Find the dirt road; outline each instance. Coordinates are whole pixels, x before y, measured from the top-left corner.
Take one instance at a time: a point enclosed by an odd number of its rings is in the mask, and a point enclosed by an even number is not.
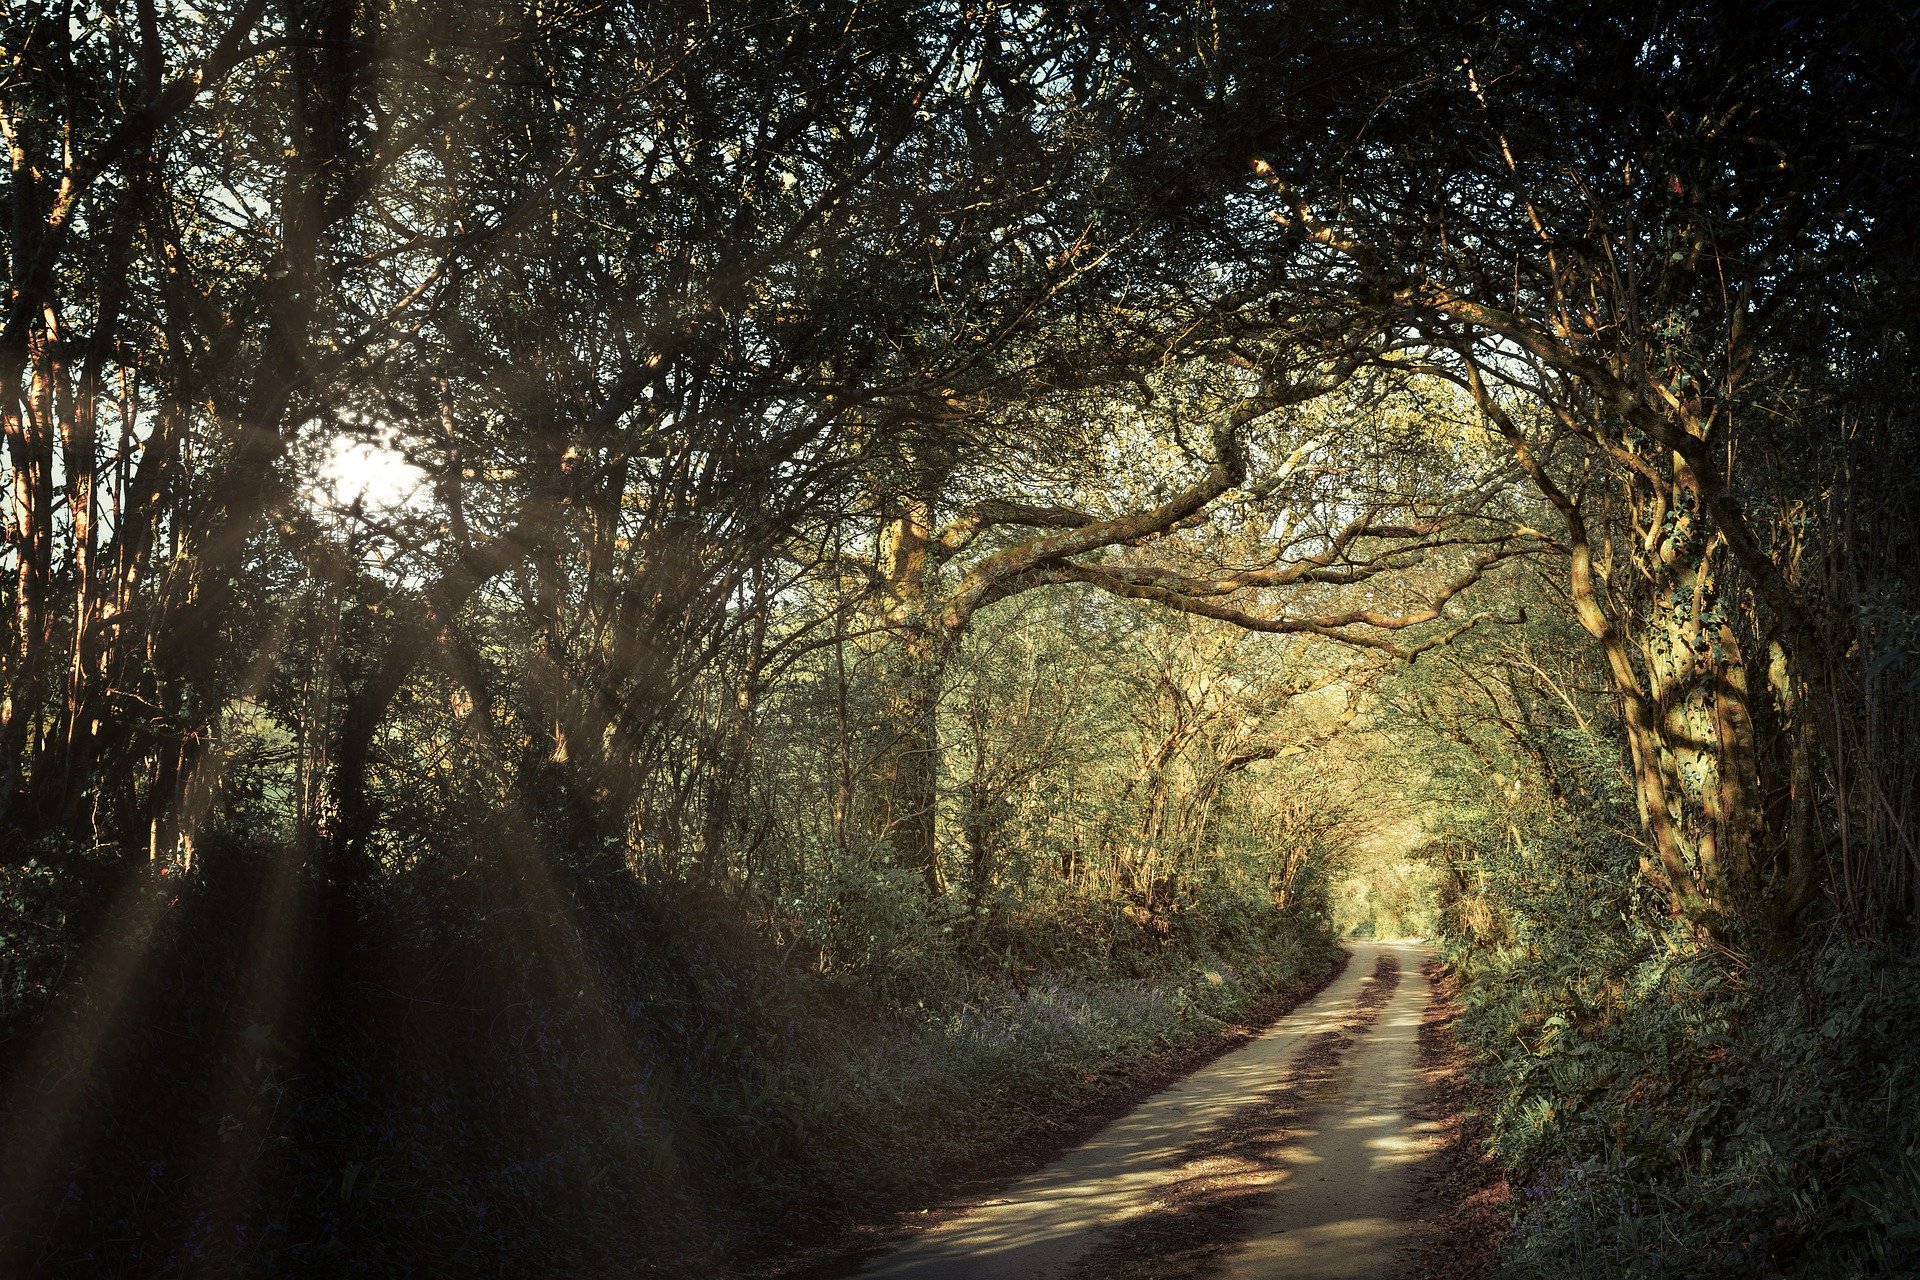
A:
[[[1428,992],[1420,973],[1423,950],[1405,943],[1355,943],[1352,964],[1328,989],[1254,1040],[1149,1100],[1063,1158],[866,1268],[860,1276],[889,1280],[1084,1280],[1138,1276],[1157,1280],[1222,1275],[1238,1280],[1385,1277],[1395,1274],[1395,1258],[1409,1231],[1410,1168],[1431,1144],[1427,1128],[1407,1116],[1415,1086],[1416,1036]]]

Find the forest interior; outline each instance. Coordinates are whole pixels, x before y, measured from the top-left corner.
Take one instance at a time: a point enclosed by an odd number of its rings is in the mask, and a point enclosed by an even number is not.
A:
[[[1274,1132],[1297,1127],[1350,1045],[1426,1003],[1424,1105],[1453,1138],[1409,1273],[1440,1277],[1920,1277],[1920,310],[1920,12],[1865,0],[701,0],[11,0],[0,17],[0,273],[0,1276],[843,1276],[939,1213],[1011,1183],[1308,1000],[1350,1000],[1257,1105]],[[1225,1260],[1134,1229],[1074,1275],[1224,1275]],[[1225,1129],[1184,1149],[1189,1161],[1243,1159]]]

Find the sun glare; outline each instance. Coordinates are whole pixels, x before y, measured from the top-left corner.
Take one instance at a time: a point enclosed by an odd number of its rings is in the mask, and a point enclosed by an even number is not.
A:
[[[330,441],[310,493],[315,505],[338,510],[358,509],[368,514],[386,514],[414,506],[424,495],[426,474],[407,459],[391,438],[371,439],[359,434],[340,433]]]

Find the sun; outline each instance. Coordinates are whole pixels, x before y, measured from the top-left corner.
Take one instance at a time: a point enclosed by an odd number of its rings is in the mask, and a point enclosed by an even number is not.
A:
[[[409,461],[397,444],[397,433],[389,429],[370,435],[362,431],[337,433],[326,445],[310,491],[311,500],[319,507],[340,511],[354,510],[371,515],[392,514],[421,504],[426,498],[427,473]]]

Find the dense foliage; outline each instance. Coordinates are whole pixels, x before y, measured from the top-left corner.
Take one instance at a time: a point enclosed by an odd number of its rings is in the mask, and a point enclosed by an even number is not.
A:
[[[1437,929],[1448,961],[1465,980],[1469,1009],[1456,1028],[1492,1101],[1492,1150],[1515,1188],[1515,1234],[1505,1247],[1502,1274],[1520,1277],[1904,1275],[1920,1256],[1920,1113],[1910,1100],[1920,1061],[1910,1031],[1920,1010],[1920,973],[1908,942],[1834,910],[1823,914],[1804,946],[1783,957],[1760,934],[1705,948],[1636,871],[1648,851],[1637,833],[1620,736],[1591,665],[1550,629],[1535,628],[1490,652],[1453,658],[1472,667],[1467,700],[1441,699],[1421,680],[1400,682],[1394,752],[1417,751],[1428,762],[1435,736],[1462,749],[1449,763],[1422,770],[1428,800],[1447,816],[1430,831],[1423,861],[1437,886]]]

